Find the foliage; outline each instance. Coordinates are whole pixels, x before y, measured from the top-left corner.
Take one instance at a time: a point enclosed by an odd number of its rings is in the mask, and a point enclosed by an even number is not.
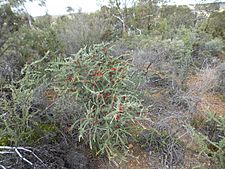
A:
[[[60,41],[66,44],[67,49],[67,53],[69,53],[69,54],[78,52],[80,49],[86,45],[90,45],[101,42],[108,38],[109,35],[110,37],[110,26],[105,20],[101,18],[96,15],[90,15],[81,13],[79,14],[70,15],[69,17],[65,16],[57,19],[56,26],[55,24],[55,29],[57,33],[57,37],[61,40]]]
[[[120,159],[126,155],[128,151],[128,138],[133,136],[132,130],[135,128],[141,127],[142,111],[142,106],[140,100],[135,95],[133,91],[129,90],[132,84],[129,79],[128,75],[129,65],[128,61],[120,59],[122,57],[112,57],[109,55],[107,46],[103,45],[95,45],[92,47],[83,49],[71,57],[64,60],[59,60],[55,62],[52,62],[48,70],[52,72],[53,81],[51,82],[54,89],[56,89],[57,94],[62,97],[63,95],[70,98],[80,105],[82,111],[76,115],[74,123],[71,127],[79,130],[79,139],[84,140],[97,155],[101,155],[106,154],[109,159],[115,159],[119,157]]]
[[[194,13],[192,13],[191,9],[186,6],[163,6],[160,10],[160,18],[159,27],[162,27],[162,24],[167,24],[169,26],[165,26],[170,28],[170,31],[175,32],[182,27],[189,28],[194,27],[195,25],[196,17]],[[166,23],[165,22],[166,20]]]
[[[138,142],[142,148],[143,148],[149,152],[150,153],[158,153],[160,157],[158,158],[162,158],[162,162],[165,163],[161,166],[167,166],[171,167],[175,165],[179,165],[183,162],[184,154],[183,146],[179,140],[175,136],[164,131],[158,131],[153,128],[153,129],[146,130],[140,134],[138,138]]]
[[[31,29],[28,27],[23,27],[10,39],[12,40],[8,42],[10,43],[14,43],[15,47],[15,50],[19,53],[17,53],[21,58],[22,61],[23,59],[23,63],[28,62],[30,63],[43,57],[48,50],[52,53],[48,57],[52,57],[58,54],[63,53],[63,45],[61,45],[61,43],[57,38],[56,32],[51,28],[45,28],[41,29],[37,28],[35,29]]]
[[[10,36],[13,32],[18,31],[18,30],[22,23],[22,18],[14,13],[9,5],[3,5],[1,6],[0,7],[0,28],[1,26],[0,35],[0,51],[1,55],[3,54],[5,49],[3,47],[6,42]]]
[[[218,83],[217,89],[220,94],[223,95],[225,94],[225,63],[224,62],[220,64],[217,69],[218,77],[219,80]]]
[[[19,59],[15,58],[15,54],[12,52],[8,55],[10,55],[10,57],[6,57],[7,54],[9,49],[13,47],[13,44],[10,44],[9,46],[8,42],[13,34],[17,32],[22,25],[23,19],[22,17],[14,13],[13,12],[10,6],[6,4],[7,5],[4,5],[0,6],[0,28],[1,26],[0,35],[0,85],[1,85],[6,81],[7,81],[13,77],[15,77],[15,74],[19,73],[16,71],[20,65],[21,61],[20,63]],[[11,67],[9,61],[13,64],[14,64],[14,61],[18,63],[17,66]]]
[[[215,12],[210,15],[208,19],[207,25],[205,29],[205,31],[213,35],[213,37],[219,37],[224,39],[225,37],[225,28],[224,30],[225,26],[224,24],[225,22],[225,11],[221,12]]]
[[[206,95],[213,96],[213,101],[218,99],[213,92],[224,98],[224,38],[223,12],[212,12],[211,8],[218,9],[218,4],[209,5],[205,6],[206,10],[211,13],[209,17],[203,14],[198,15],[186,6],[158,5],[162,0],[140,0],[136,1],[128,0],[115,0],[109,1],[108,6],[103,6],[100,11],[91,14],[73,13],[71,8],[67,8],[70,13],[68,15],[54,17],[47,14],[42,17],[33,18],[27,14],[24,4],[28,0],[6,0],[7,4],[0,6],[0,116],[0,145],[7,146],[19,146],[51,143],[58,140],[59,129],[63,137],[75,146],[78,141],[89,145],[90,149],[97,155],[107,156],[111,160],[122,160],[134,151],[136,143],[148,151],[150,155],[157,154],[163,166],[182,168],[186,160],[184,160],[184,147],[180,143],[179,139],[183,140],[184,124],[189,123],[195,112],[200,111]],[[202,119],[194,119],[190,124],[197,129],[192,131],[200,146],[200,150],[217,162],[219,168],[224,168],[224,127],[225,121],[223,117],[209,116],[208,120]],[[73,160],[79,152],[72,148],[66,156]],[[149,121],[145,116],[149,117],[154,121]],[[100,42],[111,42],[106,45]],[[16,12],[12,9],[18,8]],[[145,127],[146,131],[141,132]]]
[[[43,139],[48,137],[49,133],[56,133],[56,128],[52,121],[43,122],[38,115],[43,109],[34,105],[34,90],[37,84],[37,80],[33,85],[28,77],[30,77],[30,69],[28,69],[25,76],[16,84],[8,85],[4,86],[1,91],[0,104],[1,109],[0,110],[1,117],[0,122],[1,129],[0,130],[0,144],[4,146],[8,145],[15,146],[28,144],[31,145],[39,143]],[[38,77],[33,74],[36,78]]]
[[[223,40],[219,38],[214,38],[216,39],[213,39],[205,43],[205,46],[206,50],[215,55],[216,54],[222,50],[225,45]]]
[[[52,16],[48,14],[46,14],[46,15],[38,17],[35,17],[35,19],[34,26],[42,30],[49,28],[51,28],[53,26],[54,22],[54,20]]]
[[[142,39],[139,43],[141,49],[137,49],[134,53],[134,58],[133,60],[134,64],[142,69],[145,69],[149,66],[147,65],[154,66],[155,70],[158,70],[167,74],[175,80],[181,84],[185,84],[186,79],[189,71],[190,71],[192,64],[192,58],[191,54],[192,50],[192,45],[195,39],[195,38],[191,32],[191,31],[187,29],[180,30],[180,33],[176,35],[177,37],[178,38],[171,40],[169,39],[161,40],[161,38],[153,38],[151,37]]]
[[[217,167],[221,168],[221,169],[225,167],[225,118],[223,117],[218,117],[211,113],[207,116],[207,120],[205,120],[201,121],[201,124],[195,124],[196,130],[192,129],[195,138],[197,142],[200,147],[200,153],[205,153],[210,157],[216,162]]]
[[[45,0],[0,0],[5,3],[10,4],[10,6],[14,7],[18,7],[17,8],[22,6],[23,7],[25,6],[23,5],[27,2],[32,2],[36,1],[40,3],[38,4],[43,6],[44,4],[45,6]]]
[[[2,27],[1,32],[0,53],[1,51],[0,63],[1,67],[0,68],[1,85],[9,82],[13,80],[17,80],[21,78],[20,71],[26,62],[30,63],[43,57],[47,51],[50,51],[49,60],[57,54],[58,56],[64,52],[64,47],[61,43],[57,38],[56,32],[50,26],[41,27],[39,22],[31,28],[28,24],[22,24],[25,20],[22,15],[20,15],[13,13],[10,6],[6,5],[1,8],[2,13],[1,17],[3,22],[1,23]]]

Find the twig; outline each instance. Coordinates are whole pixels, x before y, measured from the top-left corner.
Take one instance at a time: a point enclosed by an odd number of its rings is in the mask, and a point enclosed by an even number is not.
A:
[[[2,165],[0,163],[0,167],[3,169],[7,169]]]
[[[33,163],[28,160],[21,155],[17,148],[14,149],[18,156],[24,161],[31,165],[33,165]]]
[[[0,151],[0,154],[12,154],[16,153],[22,160],[29,164],[33,166],[33,163],[29,161],[29,160],[22,156],[22,155],[19,151],[19,150],[31,153],[31,154],[43,164],[45,163],[32,151],[26,148],[22,147],[16,147],[4,146],[0,146],[0,149],[12,150],[10,151]],[[4,166],[0,165],[0,167],[5,168]],[[16,152],[11,152],[14,151]]]
[[[0,151],[0,154],[14,154],[16,152],[4,151]]]

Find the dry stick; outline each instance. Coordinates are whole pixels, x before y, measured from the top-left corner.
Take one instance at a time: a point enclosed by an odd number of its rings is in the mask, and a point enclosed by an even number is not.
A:
[[[0,163],[0,167],[3,169],[7,169],[2,165]]]
[[[144,75],[145,75],[146,80],[147,80],[147,76],[149,69],[152,64],[152,62],[150,62],[146,69],[146,71]]]
[[[22,147],[18,147],[19,149],[30,153],[35,157],[42,163],[44,164],[44,162],[32,151],[28,149]]]
[[[16,147],[15,150],[15,151],[20,158],[24,161],[31,165],[33,165],[33,163],[29,161],[29,160],[23,157],[20,153]]]
[[[14,154],[16,152],[4,151],[0,151],[0,154]]]
[[[4,149],[13,150],[16,152],[5,151],[1,151],[0,154],[4,154],[15,153],[24,161],[31,165],[33,165],[33,163],[29,161],[29,160],[22,156],[20,152],[18,151],[21,150],[22,150],[30,153],[42,163],[44,164],[44,162],[32,151],[23,147],[16,147],[4,146],[0,146],[0,149]],[[3,169],[4,166],[0,165]]]

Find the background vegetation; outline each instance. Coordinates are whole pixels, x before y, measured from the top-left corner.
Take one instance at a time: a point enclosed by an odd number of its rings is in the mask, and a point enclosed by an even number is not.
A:
[[[225,30],[224,11],[220,11],[219,3],[196,5],[194,11],[187,6],[177,6],[169,5],[161,1],[141,0],[133,1],[113,0],[94,13],[88,14],[80,12],[74,13],[70,9],[68,15],[62,16],[53,16],[47,15],[33,18],[26,11],[24,5],[25,1],[9,1],[0,4],[0,168],[76,168],[133,168],[160,168],[225,168],[225,62]],[[39,1],[42,6],[45,1]],[[157,3],[164,3],[160,7]],[[132,2],[132,6],[127,5]]]

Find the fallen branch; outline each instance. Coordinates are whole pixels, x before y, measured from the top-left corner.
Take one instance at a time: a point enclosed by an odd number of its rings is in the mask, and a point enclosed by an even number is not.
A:
[[[30,153],[43,164],[45,163],[32,151],[26,148],[22,147],[16,147],[4,146],[0,146],[0,150],[4,150],[2,151],[0,151],[0,154],[17,154],[22,161],[24,161],[30,165],[33,166],[34,164],[22,155],[20,152],[21,151],[29,152]],[[6,167],[4,167],[4,166],[0,164],[0,166],[1,168],[6,169]]]

